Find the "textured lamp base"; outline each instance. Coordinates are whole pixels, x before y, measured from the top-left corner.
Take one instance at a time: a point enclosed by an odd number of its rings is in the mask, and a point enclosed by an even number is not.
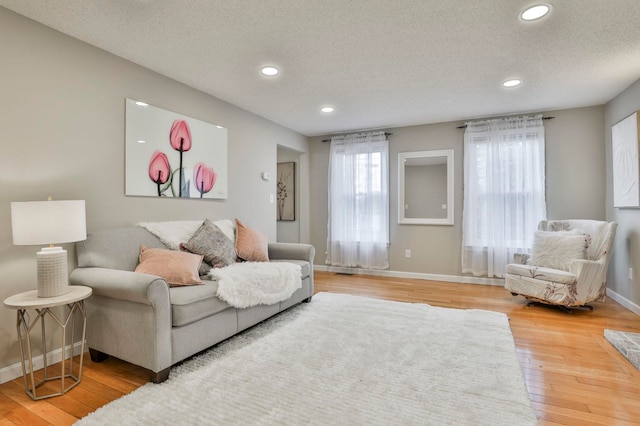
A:
[[[53,297],[65,294],[69,291],[68,284],[67,251],[59,247],[49,247],[41,249],[37,254],[37,297]]]

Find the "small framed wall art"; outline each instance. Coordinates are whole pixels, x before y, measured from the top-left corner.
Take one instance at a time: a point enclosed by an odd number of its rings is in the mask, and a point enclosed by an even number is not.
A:
[[[295,221],[295,162],[277,163],[277,221]]]

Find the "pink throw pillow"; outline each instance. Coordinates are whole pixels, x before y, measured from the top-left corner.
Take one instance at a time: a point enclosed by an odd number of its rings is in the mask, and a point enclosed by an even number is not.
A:
[[[141,244],[139,263],[134,271],[158,276],[166,280],[169,285],[174,286],[178,286],[198,284],[203,284],[199,277],[198,271],[203,258],[203,256],[185,252],[153,248],[148,248]]]
[[[247,261],[265,262],[269,261],[268,254],[268,239],[266,235],[245,225],[236,218],[236,241],[235,245],[237,256],[241,259]]]

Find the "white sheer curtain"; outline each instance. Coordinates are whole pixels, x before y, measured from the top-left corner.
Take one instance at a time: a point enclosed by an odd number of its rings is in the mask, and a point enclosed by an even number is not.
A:
[[[545,184],[545,142],[542,116],[490,120],[467,123],[464,139],[464,190],[462,271],[478,276],[503,277],[505,266],[513,261],[513,254],[517,252],[529,252],[538,222],[546,217]]]
[[[328,235],[326,264],[344,267],[357,267],[369,269],[388,269],[389,219],[388,178],[388,143],[384,132],[363,133],[332,137],[330,151],[328,193]]]

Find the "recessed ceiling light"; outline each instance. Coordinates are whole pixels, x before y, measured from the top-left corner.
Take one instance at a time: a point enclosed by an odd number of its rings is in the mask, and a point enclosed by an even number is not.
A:
[[[137,143],[144,144],[147,142],[144,140],[137,140]]]
[[[530,21],[539,19],[548,14],[550,10],[550,6],[546,4],[540,4],[542,5],[537,5],[527,8],[520,16],[522,20],[526,21]]]
[[[517,79],[512,79],[505,81],[503,84],[504,87],[514,87],[519,85],[523,82],[521,80]]]
[[[135,104],[139,106],[144,107],[148,106],[148,104],[144,102],[138,101],[136,101]]]
[[[279,69],[273,66],[266,66],[261,69],[261,73],[266,76],[275,76],[279,74]]]
[[[334,112],[334,108],[329,106],[326,106],[321,108],[321,112],[325,113],[329,113]]]

